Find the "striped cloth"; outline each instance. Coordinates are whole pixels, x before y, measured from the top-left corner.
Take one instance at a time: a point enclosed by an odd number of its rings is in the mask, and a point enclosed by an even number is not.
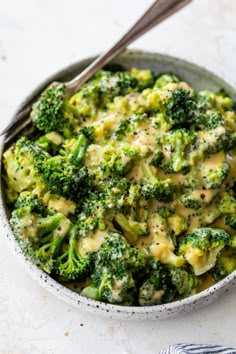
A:
[[[206,345],[186,344],[177,344],[175,345],[171,345],[165,349],[160,352],[159,354],[198,354],[202,353],[207,354],[236,354],[236,349],[218,345]]]

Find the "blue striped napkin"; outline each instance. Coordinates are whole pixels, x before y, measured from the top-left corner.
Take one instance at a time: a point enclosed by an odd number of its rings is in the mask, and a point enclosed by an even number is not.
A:
[[[236,354],[236,349],[218,345],[206,345],[186,344],[178,344],[174,345],[171,345],[165,349],[160,352],[159,354],[200,354],[198,353],[205,354],[219,354],[217,353],[226,354]]]

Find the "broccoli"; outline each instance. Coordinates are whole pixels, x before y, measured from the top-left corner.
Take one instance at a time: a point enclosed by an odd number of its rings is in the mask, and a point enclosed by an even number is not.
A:
[[[195,198],[194,193],[190,192],[187,193],[181,196],[180,200],[183,205],[187,208],[194,209],[194,210],[198,210],[202,205],[201,201],[196,196]]]
[[[222,279],[231,273],[236,269],[236,255],[234,250],[228,247],[221,251],[217,258],[216,264],[212,271],[213,278],[217,281],[218,281]]]
[[[188,161],[187,157],[192,145],[196,142],[196,135],[192,131],[182,128],[183,129],[178,129],[167,132],[161,135],[158,139],[158,143],[160,147],[160,150],[163,156],[160,162],[159,168],[163,169],[166,173],[177,172],[181,172],[185,173],[191,165],[191,161]],[[159,152],[159,159],[161,158],[161,154]]]
[[[225,218],[225,224],[230,226],[231,228],[235,230],[236,228],[236,215],[235,213],[233,214],[227,214]]]
[[[151,70],[144,69],[140,69],[132,68],[129,72],[132,76],[136,78],[137,82],[137,87],[139,91],[141,91],[146,88],[151,87],[153,86],[154,82],[154,76]]]
[[[229,163],[225,161],[223,161],[218,164],[215,168],[209,167],[211,168],[202,168],[202,174],[203,186],[208,189],[215,189],[221,187],[221,186],[229,175],[230,169]]]
[[[170,267],[169,271],[170,271],[171,282],[176,289],[179,295],[181,295],[185,297],[195,294],[200,284],[200,280],[199,279],[195,274],[191,272],[191,270],[186,267]]]
[[[86,117],[94,117],[96,114],[99,108],[105,108],[109,103],[113,101],[116,96],[124,96],[136,88],[137,84],[136,78],[132,75],[126,72],[112,72],[103,70],[99,70],[91,80],[82,87],[78,93],[77,93],[71,98],[70,103],[77,110],[77,114]]]
[[[222,229],[214,228],[198,228],[191,234],[182,239],[179,244],[179,254],[183,255],[187,261],[193,268],[195,275],[200,275],[206,272],[215,266],[216,261],[218,253],[230,242],[230,237],[227,232]]]
[[[130,305],[134,304],[137,291],[135,281],[140,272],[145,271],[146,260],[145,256],[137,250],[131,247],[123,236],[117,232],[109,231],[105,237],[101,246],[95,256],[95,265],[91,277],[95,286],[98,290],[98,292],[93,292],[100,298],[98,299],[107,302],[117,304]],[[83,290],[83,294],[86,294],[87,290]]]
[[[108,176],[112,175],[119,176],[125,176],[130,170],[138,154],[138,150],[133,148],[130,146],[126,145],[126,148],[117,150],[118,149],[109,149],[109,147],[105,150],[103,155],[104,159],[100,162],[99,167],[105,177]]]
[[[171,83],[178,83],[180,81],[178,77],[175,75],[171,73],[166,73],[164,74],[159,74],[157,78],[154,87],[161,88],[162,88],[168,84]]]
[[[217,194],[219,190],[215,189],[207,190],[204,186],[203,189],[197,189],[189,191],[184,194],[180,197],[180,202],[187,208],[197,210],[201,208],[210,204]]]
[[[216,128],[220,126],[225,126],[225,122],[223,117],[221,113],[213,110],[208,110],[205,112],[201,112],[202,108],[197,114],[195,114],[194,120],[194,124],[198,129],[202,129],[211,130]]]
[[[86,254],[82,256],[79,252],[77,239],[78,235],[78,227],[76,224],[70,231],[68,235],[69,239],[69,244],[67,249],[57,258],[56,262],[55,271],[62,279],[67,280],[71,280],[80,279],[86,276],[89,272],[91,268],[92,262],[92,258],[90,253]]]
[[[116,129],[114,133],[116,140],[122,140],[123,137],[129,132],[130,128],[130,121],[126,119],[120,119],[118,122]]]
[[[136,242],[139,236],[144,236],[148,235],[148,233],[147,224],[143,222],[139,222],[135,220],[134,221],[131,217],[127,217],[123,214],[121,213],[117,213],[114,218],[116,222],[120,227],[129,243],[131,243],[131,244]]]
[[[76,115],[75,114],[76,112],[74,108],[68,101],[68,100],[64,83],[56,86],[47,88],[33,106],[31,116],[33,123],[38,129],[48,133],[53,131],[61,133],[65,136],[71,136],[72,132],[74,132],[77,125]]]
[[[96,136],[94,127],[91,125],[89,126],[84,127],[79,130],[79,134],[83,134],[88,140],[90,144],[94,143],[95,139]]]
[[[27,191],[23,191],[25,192],[21,192],[14,205],[14,208],[17,209],[25,207],[29,208],[31,213],[39,213],[37,214],[45,215],[46,211],[46,209],[41,199],[36,195],[31,192]]]
[[[219,206],[219,210],[221,214],[232,214],[236,213],[236,200],[233,195],[230,195],[232,194],[225,192],[227,193],[224,193],[221,199]]]
[[[50,191],[73,201],[77,202],[87,194],[93,183],[93,178],[88,172],[87,167],[81,167],[81,164],[87,149],[89,143],[87,138],[81,133],[74,147],[73,151],[69,154],[65,154],[64,156],[58,155],[49,158],[45,160],[41,167],[42,176]]]
[[[164,153],[160,150],[156,149],[158,150],[155,150],[151,161],[151,165],[157,168],[159,168],[161,165],[162,160],[163,162],[164,157]]]
[[[198,95],[198,100],[201,107],[209,108],[213,108],[221,111],[222,112],[229,110],[232,110],[234,106],[233,100],[229,97],[228,97],[226,93],[222,90],[218,92],[214,93],[211,91],[206,90],[204,91],[200,91]]]
[[[113,134],[116,140],[121,140],[125,137],[131,138],[131,140],[134,136],[142,141],[144,146],[140,146],[139,149],[141,151],[145,151],[145,145],[148,145],[151,141],[155,142],[155,138],[149,136],[153,133],[154,134],[156,133],[156,129],[154,127],[155,121],[153,125],[153,123],[146,113],[136,113],[125,119],[123,118],[119,120],[115,130]],[[150,129],[152,133],[147,132]],[[147,141],[145,142],[145,138],[147,138]]]
[[[37,264],[42,269],[48,273],[50,273],[54,267],[55,262],[55,258],[62,244],[63,240],[68,233],[71,227],[71,222],[63,214],[59,213],[54,214],[43,217],[42,215],[32,212],[34,205],[27,206],[23,206],[13,211],[10,220],[10,225],[24,252],[27,258]]]
[[[195,153],[197,153],[200,157],[205,155],[208,154],[214,154],[221,151],[227,151],[230,146],[232,142],[231,136],[229,132],[226,128],[222,126],[219,126],[214,129],[198,131],[196,134],[197,135],[197,139],[194,145]]]
[[[194,111],[196,108],[196,102],[195,98],[191,93],[191,92],[182,88],[178,88],[170,92],[169,96],[163,101],[165,115],[169,118],[168,119],[172,126],[184,125],[189,124],[193,121]]]
[[[39,181],[40,171],[42,164],[48,157],[48,153],[43,150],[36,144],[32,141],[26,138],[27,137],[22,137],[4,153],[3,158],[4,165],[7,177],[7,184],[9,191],[15,191],[14,199],[16,199],[19,193],[26,190],[32,190]],[[10,200],[13,202],[16,200]]]
[[[97,179],[100,180],[106,179],[110,177],[122,177],[128,174],[131,169],[136,161],[139,157],[140,152],[139,148],[134,147],[128,143],[123,144],[118,146],[112,143],[102,146],[94,144],[90,145],[86,155],[85,162],[88,166],[91,172],[96,175]]]
[[[184,257],[181,255],[176,255],[174,252],[173,248],[168,245],[168,239],[165,243],[162,239],[160,243],[158,241],[158,236],[157,238],[157,242],[154,242],[150,244],[148,248],[149,254],[156,261],[158,261],[163,264],[170,265],[176,267],[181,267],[185,262]]]
[[[125,195],[127,195],[129,189],[129,185],[128,181],[124,178],[119,179],[117,178],[112,178],[110,179],[106,179],[96,186],[96,191],[89,194],[84,202],[81,207],[81,211],[78,215],[79,231],[80,236],[84,237],[89,234],[94,230],[97,229],[101,231],[105,230],[108,225],[114,220],[115,213],[119,212],[126,202],[125,199]]]
[[[168,202],[172,201],[174,193],[176,190],[176,186],[172,183],[170,179],[162,180],[157,178],[154,173],[151,166],[150,166],[145,163],[144,162],[141,166],[143,175],[143,179],[141,182],[141,194],[144,198],[145,199],[149,200],[150,199],[156,199],[160,201],[167,202]]]
[[[174,237],[180,235],[187,230],[187,223],[184,217],[180,215],[176,214],[173,214],[169,216],[167,220],[168,226],[169,227],[171,231],[174,236]]]
[[[99,290],[93,283],[89,285],[85,287],[84,287],[80,294],[80,295],[88,298],[94,300],[99,300]]]
[[[99,70],[92,81],[94,85],[98,87],[101,102],[102,106],[106,106],[107,103],[113,101],[114,97],[119,96],[124,96],[135,89],[137,86],[137,79],[132,74],[125,72],[117,72],[113,73],[109,71]]]
[[[141,306],[146,306],[157,305],[163,303],[167,303],[173,300],[175,296],[176,292],[175,288],[172,284],[170,275],[168,271],[161,265],[157,263],[156,269],[153,270],[147,280],[145,280],[139,289],[138,301]]]
[[[48,152],[49,153],[54,155],[59,152],[61,146],[64,141],[63,137],[58,133],[56,132],[51,132],[44,135],[43,135],[38,139],[35,142],[36,144],[40,146],[40,148]]]

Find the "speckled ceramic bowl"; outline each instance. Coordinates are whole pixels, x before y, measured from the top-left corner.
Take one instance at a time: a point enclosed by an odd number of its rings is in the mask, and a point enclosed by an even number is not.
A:
[[[8,219],[8,211],[4,199],[4,188],[1,181],[0,196],[0,200],[1,222],[8,240],[14,252],[22,262],[25,268],[32,277],[38,281],[40,285],[62,300],[80,309],[113,318],[136,320],[158,319],[176,316],[207,305],[226,292],[236,283],[236,271],[215,285],[197,294],[185,299],[166,304],[147,307],[129,307],[112,305],[88,299],[65,287],[53,279],[25,258],[9,226]],[[236,101],[236,88],[226,80],[202,68],[183,60],[163,55],[138,51],[128,51],[117,58],[114,62],[122,65],[128,69],[132,67],[152,69],[156,73],[166,72],[170,71],[175,73],[192,85],[196,90],[207,89],[213,90],[225,89]],[[73,77],[85,68],[94,58],[89,58],[69,66],[49,78],[35,89],[24,101],[19,109],[32,98],[35,94],[39,92],[49,83],[55,80],[62,81]],[[4,137],[0,142],[1,156],[4,149]]]

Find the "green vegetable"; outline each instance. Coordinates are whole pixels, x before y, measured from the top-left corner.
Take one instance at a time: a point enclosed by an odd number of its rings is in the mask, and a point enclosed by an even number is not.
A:
[[[115,304],[132,305],[135,300],[135,295],[137,291],[135,283],[135,278],[139,275],[140,271],[144,271],[146,262],[144,255],[130,246],[123,236],[116,232],[109,231],[104,239],[104,240],[96,255],[94,271],[91,276],[95,286],[97,287],[99,300]],[[88,290],[84,290],[84,295]],[[97,296],[97,292],[94,292]]]
[[[230,240],[230,236],[223,229],[211,228],[200,228],[190,235],[189,235],[182,240],[179,245],[179,253],[183,255],[187,261],[193,268],[195,275],[200,275],[206,272],[215,266],[216,261],[218,253],[228,244]]]

